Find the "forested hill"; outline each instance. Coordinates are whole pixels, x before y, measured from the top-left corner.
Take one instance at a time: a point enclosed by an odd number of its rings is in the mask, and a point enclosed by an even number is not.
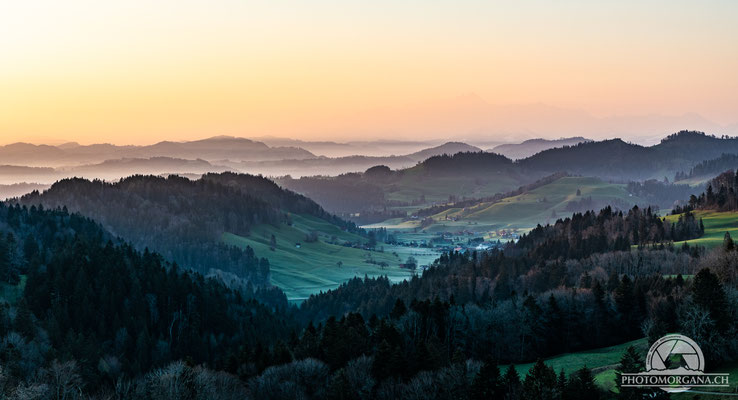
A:
[[[520,166],[532,171],[551,171],[562,170],[570,173],[622,180],[640,180],[654,178],[661,179],[665,176],[670,177],[681,171],[705,160],[717,158],[724,153],[738,153],[738,138],[717,137],[694,131],[681,131],[665,138],[657,145],[647,147],[625,142],[619,139],[581,143],[577,145],[547,150],[520,161]]]
[[[724,172],[708,182],[705,192],[697,196],[692,195],[686,208],[687,211],[696,209],[724,211],[734,211],[738,210],[738,172],[734,172],[732,169]],[[685,210],[677,208],[673,212],[679,213]]]
[[[696,219],[691,213],[687,213],[676,222],[672,223],[660,217],[649,208],[643,210],[636,206],[627,212],[615,211],[609,206],[596,213],[592,211],[573,214],[571,218],[560,219],[551,225],[537,227],[527,234],[523,235],[511,250],[515,252],[526,252],[527,256],[537,261],[560,259],[579,259],[598,253],[629,250],[632,245],[647,246],[698,238],[705,233],[702,221]]]
[[[688,212],[673,223],[648,209],[634,208],[626,212],[615,211],[609,206],[597,212],[576,213],[547,226],[539,226],[521,237],[518,242],[510,242],[501,249],[475,255],[454,253],[442,255],[436,265],[425,272],[420,278],[394,285],[385,280],[368,280],[366,287],[354,280],[325,295],[313,296],[301,306],[307,315],[321,318],[329,315],[359,309],[367,315],[388,313],[393,305],[381,299],[400,297],[406,301],[432,299],[435,295],[447,300],[453,298],[462,304],[467,302],[484,303],[493,299],[504,300],[521,293],[541,293],[562,287],[581,287],[583,279],[590,281],[585,286],[592,285],[594,279],[606,280],[610,275],[627,274],[638,275],[687,273],[691,267],[689,259],[700,255],[699,248],[685,246],[675,249],[668,243],[701,237],[704,232],[703,222]]]
[[[729,297],[738,282],[735,271],[736,255],[734,246],[726,246],[710,251],[686,245],[675,246],[656,242],[698,237],[701,233],[701,223],[689,214],[675,223],[669,223],[648,210],[634,208],[625,214],[606,209],[596,213],[576,214],[553,225],[536,229],[516,244],[510,243],[505,249],[474,253],[446,253],[420,277],[393,286],[387,279],[355,279],[328,293],[313,296],[301,305],[301,319],[322,320],[351,311],[366,316],[386,316],[394,322],[389,330],[402,338],[413,337],[412,341],[396,341],[391,352],[412,369],[429,348],[451,359],[453,351],[469,354],[488,353],[502,363],[531,361],[556,354],[607,346],[646,336],[650,342],[669,332],[677,331],[702,338],[706,357],[716,364],[736,356],[736,351],[724,351],[721,342],[735,343],[734,333],[738,327],[731,311],[737,302]],[[707,325],[698,322],[698,318],[707,318]]]
[[[231,174],[218,175],[212,174],[203,179],[193,181],[182,177],[133,176],[114,183],[73,179],[59,181],[43,193],[35,192],[22,198],[22,203],[28,205],[42,204],[47,207],[64,207],[99,221],[111,232],[131,241],[137,249],[150,248],[162,253],[167,259],[205,274],[220,270],[230,273],[257,287],[269,285],[269,261],[260,257],[250,248],[241,249],[223,244],[221,239],[224,231],[246,237],[257,224],[278,224],[288,220],[287,211],[306,213],[325,218],[347,229],[354,227],[329,215],[307,198],[281,189],[265,178]]]
[[[681,171],[676,174],[673,181],[689,181],[693,184],[712,177],[722,172],[732,168],[738,165],[738,154],[728,154],[726,153],[717,158],[706,160],[699,163],[687,171]]]
[[[514,167],[513,161],[506,157],[495,153],[475,152],[462,152],[451,155],[445,154],[431,157],[420,163],[418,167],[422,169],[425,174],[430,175],[444,175],[467,174],[475,175],[504,172]]]
[[[519,165],[525,169],[537,171],[552,171],[561,170],[571,173],[628,180],[633,179],[645,179],[653,176],[655,161],[655,152],[652,148],[648,148],[633,144],[627,143],[619,139],[613,139],[596,142],[586,142],[573,146],[546,150],[523,160],[519,160]]]
[[[227,356],[235,356],[243,346],[250,348],[287,338],[294,325],[253,300],[249,300],[213,279],[205,279],[197,273],[178,270],[156,253],[135,251],[129,244],[113,239],[98,224],[87,218],[61,210],[0,205],[0,287],[18,284],[23,277],[24,287],[12,307],[0,300],[0,336],[1,340],[0,363],[4,386],[19,380],[34,378],[48,383],[53,378],[44,369],[54,358],[60,361],[56,367],[67,361],[91,388],[98,388],[110,384],[122,376],[137,376],[158,365],[186,357],[195,363],[205,363],[215,366],[225,364]],[[6,393],[4,387],[0,391],[0,398]]]
[[[217,183],[237,190],[244,194],[260,199],[281,210],[302,214],[309,214],[328,221],[348,231],[358,233],[363,233],[354,223],[343,220],[328,212],[315,202],[309,198],[289,190],[284,189],[269,179],[262,176],[227,172],[219,174],[210,173],[203,176],[201,180]]]
[[[446,154],[433,156],[410,168],[393,170],[383,165],[374,166],[361,173],[349,173],[332,177],[318,176],[295,179],[285,177],[278,180],[279,184],[292,190],[305,194],[332,212],[345,214],[358,213],[363,214],[396,206],[417,205],[427,205],[433,202],[446,201],[463,193],[476,197],[486,197],[512,190],[524,184],[530,183],[546,174],[538,172],[530,174],[523,171],[509,158],[494,153],[478,152],[461,152],[451,155]]]

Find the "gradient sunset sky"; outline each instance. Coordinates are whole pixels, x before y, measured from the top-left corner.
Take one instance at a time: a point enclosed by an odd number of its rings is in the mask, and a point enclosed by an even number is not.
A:
[[[602,117],[614,115],[679,115],[693,112],[720,125],[738,124],[738,1],[550,1],[445,1],[439,0],[345,1],[187,1],[84,1],[0,1],[0,144],[18,141],[138,144],[167,140],[188,140],[217,135],[252,136],[289,136],[304,139],[352,140],[373,138],[418,139],[442,136],[468,115],[468,106],[546,104]],[[422,115],[444,107],[449,114],[441,131]],[[397,123],[407,109],[420,114],[413,122]],[[480,126],[477,135],[496,136],[495,126]]]

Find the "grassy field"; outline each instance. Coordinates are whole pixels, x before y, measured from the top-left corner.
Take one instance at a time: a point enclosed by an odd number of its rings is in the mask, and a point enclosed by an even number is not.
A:
[[[691,245],[697,245],[709,248],[721,245],[726,231],[730,233],[734,240],[738,238],[738,212],[695,211],[694,213],[697,218],[702,218],[705,229],[705,233],[701,238],[685,241]],[[678,215],[669,215],[666,220],[674,222],[678,219]],[[674,244],[681,244],[684,242],[678,242]]]
[[[520,180],[507,174],[490,175],[482,178],[478,177],[467,177],[463,175],[435,176],[431,179],[426,177],[422,164],[415,167],[405,170],[402,179],[398,182],[394,182],[390,187],[384,188],[388,200],[407,202],[417,201],[423,195],[428,203],[448,201],[449,195],[462,195],[468,198],[478,198],[491,196],[495,194],[512,190],[522,184]]]
[[[519,195],[506,198],[501,201],[492,203],[481,203],[473,207],[449,209],[432,217],[436,222],[424,230],[426,233],[467,230],[472,231],[495,231],[501,229],[517,229],[525,232],[539,224],[543,224],[571,214],[566,208],[570,203],[591,197],[596,207],[607,204],[632,204],[643,203],[643,200],[628,193],[624,184],[616,184],[605,182],[597,178],[585,177],[565,177],[548,184]],[[404,221],[400,219],[393,219],[367,227],[383,227],[418,234],[420,221]],[[577,197],[577,189],[581,194]],[[495,239],[494,234],[489,237]]]
[[[12,285],[5,283],[0,283],[0,301],[6,301],[11,304],[15,303],[22,294],[26,284],[27,276],[22,274],[20,277],[20,282],[16,285]]]
[[[608,390],[615,388],[615,370],[619,363],[622,355],[629,346],[635,346],[644,356],[648,348],[648,344],[645,338],[614,346],[592,350],[566,354],[553,357],[543,360],[547,365],[553,367],[557,374],[563,370],[567,375],[585,366],[593,371],[597,384]],[[522,380],[534,363],[515,365],[515,367]],[[507,366],[501,367],[502,372]]]
[[[605,390],[617,392],[615,372],[623,353],[630,346],[634,346],[644,357],[650,346],[644,338],[610,347],[555,356],[544,360],[546,364],[554,368],[557,374],[562,370],[568,375],[585,366],[592,370],[596,383]],[[730,373],[731,388],[719,389],[705,389],[705,391],[726,392],[735,393],[738,382],[738,362],[734,362],[706,372]],[[534,363],[515,365],[516,369],[522,380]],[[672,400],[682,400],[693,399],[694,393],[672,394]],[[736,396],[724,396],[710,395],[709,399],[734,399]],[[500,366],[502,374],[507,366]]]
[[[613,202],[636,203],[642,199],[632,197],[622,184],[613,184],[605,182],[597,178],[581,177],[565,177],[553,182],[517,196],[507,198],[497,203],[483,203],[471,209],[465,210],[457,210],[451,215],[481,223],[491,223],[507,225],[519,225],[523,227],[531,227],[551,219],[553,214],[565,216],[572,213],[566,210],[567,204],[591,197],[593,202],[597,204],[608,204]],[[581,193],[580,197],[576,195],[578,189]]]
[[[411,271],[398,267],[411,255],[417,259],[420,265],[429,264],[440,255],[425,249],[378,244],[376,252],[331,243],[365,241],[363,237],[343,231],[336,226],[312,216],[292,215],[292,227],[284,224],[277,227],[270,225],[256,226],[249,237],[243,237],[227,233],[222,238],[227,243],[244,247],[251,246],[257,255],[269,259],[273,284],[283,289],[291,301],[305,299],[311,294],[334,288],[352,277],[367,275],[371,277],[386,275],[391,280],[396,282],[411,277]],[[319,240],[315,242],[305,242],[306,235],[313,231],[319,233]],[[270,250],[270,237],[275,234],[277,245],[274,251]],[[384,262],[389,265],[383,268],[371,262]]]

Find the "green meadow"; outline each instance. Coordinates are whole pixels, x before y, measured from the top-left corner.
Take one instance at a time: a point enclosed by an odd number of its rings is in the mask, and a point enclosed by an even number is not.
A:
[[[619,364],[622,355],[629,346],[633,346],[644,356],[648,349],[648,344],[645,338],[613,346],[591,350],[559,355],[544,360],[544,362],[555,370],[557,374],[562,370],[568,375],[584,367],[591,369],[598,385],[608,390],[612,390],[616,389],[615,380],[615,371]],[[534,363],[528,363],[514,366],[523,380],[529,369],[533,367]],[[501,370],[504,374],[504,370],[508,366],[501,366]]]
[[[252,229],[251,236],[244,237],[225,232],[222,239],[227,243],[243,247],[251,246],[257,255],[269,259],[271,269],[272,283],[282,289],[290,300],[295,301],[301,300],[321,291],[327,291],[354,277],[375,276],[387,276],[393,283],[412,277],[412,272],[399,266],[406,261],[409,256],[415,257],[420,265],[430,264],[438,257],[438,253],[426,249],[387,245],[379,243],[374,251],[342,246],[344,242],[366,242],[365,238],[345,231],[321,219],[310,216],[291,214],[292,225],[282,224],[278,226],[268,225],[260,225]],[[312,232],[318,233],[318,240],[313,242],[306,241],[307,235]],[[275,251],[270,249],[270,242],[272,233],[276,239]],[[386,262],[386,266],[379,265]]]
[[[463,174],[443,176],[428,177],[423,165],[418,165],[404,171],[402,178],[399,182],[394,182],[388,187],[384,188],[388,200],[407,202],[412,202],[424,197],[427,203],[448,201],[449,194],[462,194],[468,198],[479,198],[492,196],[498,193],[509,191],[520,185],[520,180],[508,174],[494,174],[484,177],[468,177]]]
[[[437,232],[466,230],[473,231],[493,231],[501,229],[517,229],[524,232],[540,224],[549,223],[560,217],[571,215],[572,211],[567,210],[568,205],[590,198],[597,208],[606,204],[626,204],[630,205],[644,202],[643,200],[628,193],[625,185],[606,182],[598,178],[586,177],[564,177],[555,181],[516,196],[507,197],[497,202],[483,202],[471,207],[450,209],[432,216],[434,223],[424,229],[420,229],[420,220],[410,220],[394,219],[371,225],[366,227],[381,227],[408,232],[412,231],[414,237],[423,232],[430,234]],[[494,239],[494,235],[489,236]]]
[[[709,248],[720,246],[723,242],[725,232],[729,232],[734,239],[738,239],[738,212],[728,212],[706,211],[694,211],[694,215],[698,218],[702,218],[705,229],[705,234],[699,238],[675,243],[675,245],[686,242],[690,245],[697,245]],[[670,215],[666,217],[668,221],[674,222],[678,219],[679,215]]]

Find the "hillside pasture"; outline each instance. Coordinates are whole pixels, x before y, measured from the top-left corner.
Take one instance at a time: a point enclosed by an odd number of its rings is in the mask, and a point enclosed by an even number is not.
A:
[[[292,225],[282,224],[275,226],[266,224],[255,226],[250,236],[245,237],[226,232],[223,236],[224,242],[241,247],[251,246],[258,256],[267,258],[270,262],[272,284],[280,287],[291,301],[305,300],[309,295],[332,289],[354,277],[375,276],[387,276],[392,282],[398,282],[411,277],[413,272],[399,267],[410,256],[415,257],[420,265],[432,263],[440,254],[427,249],[396,246],[379,243],[373,251],[346,246],[342,243],[364,243],[366,239],[358,235],[347,232],[323,220],[311,216],[291,214]],[[311,232],[317,233],[317,241],[306,240]],[[276,238],[276,246],[272,251],[270,243],[272,233]],[[383,268],[379,263],[387,263]]]
[[[722,245],[725,233],[729,232],[734,240],[738,238],[738,212],[733,212],[729,211],[723,212],[698,210],[693,212],[696,218],[702,218],[705,229],[705,234],[700,238],[674,243],[679,246],[685,242],[691,245],[703,246],[707,248],[711,248]],[[679,215],[670,215],[666,217],[669,222],[674,222],[678,219]]]

